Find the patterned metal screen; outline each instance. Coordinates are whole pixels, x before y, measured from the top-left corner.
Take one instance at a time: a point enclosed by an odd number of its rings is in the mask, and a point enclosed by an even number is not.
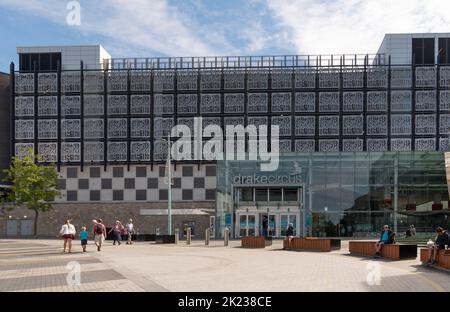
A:
[[[449,149],[450,117],[450,67],[446,66],[381,66],[319,66],[315,67],[283,66],[267,68],[244,67],[163,69],[85,70],[56,72],[14,73],[14,136],[16,156],[23,156],[29,148],[36,148],[46,162],[77,163],[118,162],[142,162],[163,161],[167,152],[167,144],[159,139],[165,138],[175,124],[187,125],[192,131],[194,117],[203,117],[202,130],[211,125],[243,125],[279,125],[281,152],[389,151],[432,151]]]

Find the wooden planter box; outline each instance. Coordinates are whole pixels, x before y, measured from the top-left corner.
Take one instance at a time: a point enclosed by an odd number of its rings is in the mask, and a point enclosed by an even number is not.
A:
[[[248,237],[242,237],[241,240],[241,246],[244,248],[264,248],[267,246],[271,246],[272,244],[272,237],[257,236],[257,237],[250,236]]]
[[[283,240],[283,249],[292,250],[307,250],[318,251],[329,252],[333,250],[340,250],[341,246],[341,240],[339,239],[314,238],[312,237],[302,238],[296,238],[291,239],[289,249],[287,245],[287,239]]]
[[[415,259],[417,256],[417,244],[392,244],[390,245],[384,245],[381,250],[381,256],[388,259],[395,260]],[[375,245],[376,241],[349,241],[349,252],[352,254],[366,256],[375,256]]]
[[[438,250],[438,252],[436,258],[437,262],[436,266],[441,268],[450,270],[450,250]],[[421,248],[420,251],[420,261],[425,264],[428,260],[428,249],[426,248]]]
[[[154,234],[138,234],[140,235],[133,234],[132,237],[133,240],[140,241],[155,241],[156,235]]]
[[[175,235],[159,235],[155,237],[155,243],[158,244],[175,244]]]

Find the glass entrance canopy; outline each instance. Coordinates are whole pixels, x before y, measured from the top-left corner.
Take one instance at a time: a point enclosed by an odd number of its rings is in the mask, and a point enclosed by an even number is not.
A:
[[[246,211],[265,213],[295,211],[301,216],[299,234],[321,237],[375,237],[384,224],[388,224],[399,235],[405,232],[410,225],[415,225],[417,232],[432,233],[436,225],[450,229],[449,191],[446,174],[445,157],[444,152],[439,152],[325,153],[290,153],[281,155],[278,170],[271,172],[260,171],[260,162],[247,160],[231,161],[217,161],[217,204],[216,211],[218,232],[221,236],[225,227],[229,228],[232,236],[239,237],[235,231],[237,214],[241,215]],[[299,191],[295,201],[279,197],[287,190],[295,190]],[[269,196],[264,195],[266,188]]]

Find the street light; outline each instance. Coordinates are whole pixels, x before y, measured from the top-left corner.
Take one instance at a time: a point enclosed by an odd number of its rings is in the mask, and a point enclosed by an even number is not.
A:
[[[172,185],[171,168],[171,148],[170,133],[167,140],[163,138],[161,138],[162,141],[167,143],[168,144],[168,148],[166,166],[166,170],[165,174],[168,176],[165,179],[164,183],[168,184],[168,235],[172,235],[172,211],[171,213],[172,207],[172,198],[171,189]]]

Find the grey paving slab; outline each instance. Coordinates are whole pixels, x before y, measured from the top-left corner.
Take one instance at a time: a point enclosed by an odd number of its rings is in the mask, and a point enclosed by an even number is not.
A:
[[[230,246],[225,247],[221,241],[212,241],[210,246],[205,246],[203,241],[194,241],[189,245],[182,241],[177,245],[158,245],[146,242],[119,246],[105,245],[101,252],[91,251],[86,254],[75,253],[62,255],[61,241],[53,240],[39,240],[48,249],[60,250],[59,254],[43,255],[24,255],[9,264],[10,259],[0,254],[0,270],[8,268],[12,269],[22,266],[30,269],[21,278],[0,278],[0,283],[6,289],[17,291],[23,290],[38,291],[123,291],[127,289],[134,291],[224,291],[228,292],[259,291],[279,292],[284,291],[315,291],[388,292],[404,291],[413,292],[431,292],[450,291],[450,274],[444,271],[429,269],[421,266],[419,260],[396,261],[376,260],[369,258],[350,256],[348,252],[348,242],[343,241],[341,250],[328,253],[283,251],[281,241],[274,241],[273,245],[264,249],[249,249],[239,248],[240,241],[231,241]],[[73,260],[79,261],[83,264],[95,263],[88,275],[82,275],[82,285],[77,288],[71,288],[66,285],[67,274],[61,274],[63,264]],[[79,252],[80,247],[74,244],[74,251]],[[15,241],[10,243],[20,245],[20,241]]]
[[[52,275],[38,276],[30,276],[26,277],[14,278],[0,279],[0,291],[12,291],[33,289],[41,287],[64,286],[68,286],[67,279],[68,274],[50,274]],[[87,283],[108,281],[115,280],[125,279],[122,275],[117,272],[113,270],[99,270],[97,271],[81,272],[81,283]]]

